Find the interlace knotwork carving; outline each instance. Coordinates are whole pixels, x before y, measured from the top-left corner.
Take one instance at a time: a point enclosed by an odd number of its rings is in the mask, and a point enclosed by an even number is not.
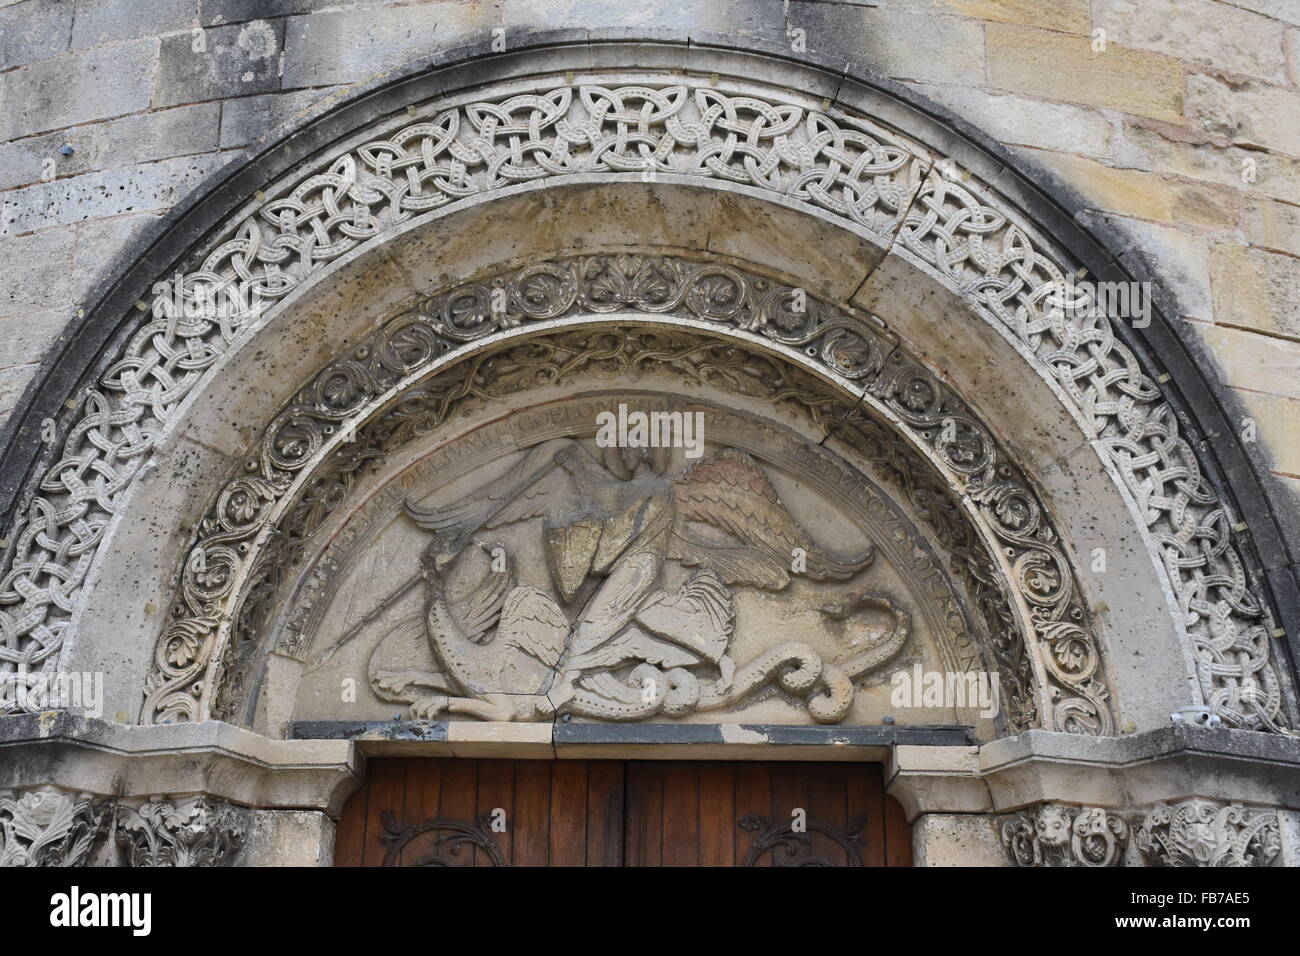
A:
[[[1239,804],[1223,804],[1203,799],[1191,799],[1172,805],[1161,805],[1148,812],[1135,832],[1134,843],[1150,865],[1172,867],[1261,867],[1270,865],[1281,850],[1278,817],[1276,810],[1247,808]]]
[[[135,867],[213,867],[228,864],[244,841],[248,828],[247,811],[224,804],[214,803],[203,796],[172,800],[156,797],[136,808],[121,805],[117,809],[117,841],[127,852],[129,866]]]
[[[92,795],[70,793],[51,786],[23,792],[0,792],[0,867],[83,866],[98,836],[104,831],[108,818],[108,805]]]
[[[1278,729],[1280,696],[1261,599],[1249,588],[1227,515],[1158,385],[1115,335],[1110,318],[1093,314],[1081,318],[1049,305],[1075,269],[1013,216],[1008,203],[972,177],[930,162],[901,139],[866,121],[779,101],[777,93],[736,94],[652,72],[641,83],[613,88],[592,84],[508,95],[445,109],[385,137],[325,158],[224,230],[199,263],[160,291],[117,359],[61,424],[61,454],[45,472],[14,529],[0,586],[0,700],[13,701],[18,673],[55,667],[75,603],[118,498],[152,454],[156,438],[186,396],[266,306],[277,302],[329,263],[422,213],[516,184],[579,173],[675,175],[736,183],[808,204],[900,244],[979,311],[1010,329],[1033,355],[1034,365],[1058,382],[1125,482],[1159,547],[1192,640],[1204,699],[1233,727]],[[472,333],[478,304],[464,300],[446,317],[449,329]],[[264,495],[254,481],[242,494]]]
[[[1129,827],[1122,818],[1101,808],[1084,808],[1045,804],[998,819],[997,826],[1002,843],[1012,861],[1020,867],[1108,867],[1120,865],[1129,834]]]

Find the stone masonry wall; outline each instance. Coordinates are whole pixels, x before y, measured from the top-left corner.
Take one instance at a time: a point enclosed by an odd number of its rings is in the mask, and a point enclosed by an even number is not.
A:
[[[625,26],[759,36],[856,63],[904,82],[1011,147],[1029,169],[1052,175],[1083,199],[1089,216],[1144,251],[1204,344],[1220,379],[1235,395],[1272,473],[1300,501],[1300,104],[1300,0],[876,0],[876,6],[824,0],[518,0],[402,2],[331,0],[0,0],[0,411],[0,420],[17,404],[46,350],[54,346],[71,316],[97,298],[104,275],[135,236],[246,147],[327,99],[344,98],[383,75],[407,72],[432,51],[457,46],[504,27],[506,40],[537,29]]]

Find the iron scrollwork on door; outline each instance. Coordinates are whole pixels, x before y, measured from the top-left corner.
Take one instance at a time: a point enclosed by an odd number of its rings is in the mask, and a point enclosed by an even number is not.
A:
[[[772,852],[772,866],[793,867],[831,867],[837,865],[825,856],[812,855],[812,833],[823,834],[846,852],[849,866],[863,866],[858,848],[866,843],[863,833],[867,820],[866,813],[858,813],[850,819],[846,828],[842,829],[824,821],[809,819],[805,821],[803,830],[795,831],[793,821],[774,823],[759,815],[746,815],[737,822],[741,829],[757,833],[741,864],[744,867],[753,867],[764,852]],[[783,862],[780,855],[781,849],[787,859]]]
[[[457,857],[465,843],[483,850],[492,866],[503,867],[507,865],[491,833],[491,815],[486,813],[471,821],[437,818],[410,825],[404,828],[399,825],[393,811],[384,811],[381,818],[386,833],[381,838],[381,842],[388,846],[383,866],[398,866],[402,850],[423,834],[437,834],[432,841],[433,852],[428,853],[405,865],[419,867],[448,867],[456,865],[452,858]]]

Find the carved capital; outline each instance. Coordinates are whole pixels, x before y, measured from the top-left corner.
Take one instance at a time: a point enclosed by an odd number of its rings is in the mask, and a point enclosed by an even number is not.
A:
[[[247,812],[225,804],[212,803],[202,796],[171,801],[156,797],[137,808],[119,806],[117,810],[117,842],[128,850],[128,864],[133,867],[213,867],[227,864],[244,841],[248,828]]]
[[[1044,804],[1039,806],[999,818],[997,824],[1002,843],[1012,861],[1020,867],[1102,867],[1119,866],[1129,834],[1129,827],[1122,818],[1101,808],[1083,808]]]
[[[1134,842],[1149,866],[1186,867],[1236,867],[1269,866],[1281,850],[1277,811],[1270,809],[1254,809],[1202,799],[1189,799],[1173,805],[1160,805],[1149,811],[1135,831]]]
[[[24,792],[0,791],[0,867],[42,866],[79,866],[84,863],[95,841],[103,830],[108,817],[107,805],[89,794],[69,793],[51,785]]]

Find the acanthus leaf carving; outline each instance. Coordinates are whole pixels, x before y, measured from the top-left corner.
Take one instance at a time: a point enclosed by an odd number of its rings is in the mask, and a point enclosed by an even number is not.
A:
[[[244,842],[248,829],[247,811],[198,796],[178,799],[154,797],[137,807],[117,806],[117,841],[127,852],[128,865],[135,867],[215,867],[229,864]]]
[[[23,792],[0,792],[0,867],[61,867],[80,866],[85,863],[98,837],[104,832],[108,817],[108,805],[93,795],[72,793],[53,786],[46,786]]]

